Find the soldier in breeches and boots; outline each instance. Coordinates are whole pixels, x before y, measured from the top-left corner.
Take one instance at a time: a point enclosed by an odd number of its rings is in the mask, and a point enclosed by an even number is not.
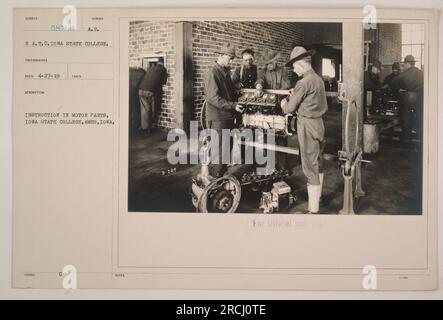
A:
[[[311,56],[315,54],[314,50],[307,51],[304,47],[295,47],[291,53],[290,60],[286,65],[294,67],[294,71],[300,78],[297,82],[290,96],[282,101],[281,108],[286,113],[295,113],[297,116],[297,134],[299,143],[302,168],[303,172],[307,179],[308,203],[308,211],[305,213],[318,213],[323,182],[322,161],[322,154],[324,143],[324,135],[325,129],[322,117],[328,109],[323,79],[313,71],[311,64]]]

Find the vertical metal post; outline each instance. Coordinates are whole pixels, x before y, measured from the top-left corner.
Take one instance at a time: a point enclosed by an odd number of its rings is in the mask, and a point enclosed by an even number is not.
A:
[[[355,215],[355,213],[353,207],[353,200],[352,183],[353,179],[352,175],[348,176],[347,177],[344,173],[343,175],[344,179],[344,190],[343,203],[343,207],[339,212],[339,214],[348,215]]]

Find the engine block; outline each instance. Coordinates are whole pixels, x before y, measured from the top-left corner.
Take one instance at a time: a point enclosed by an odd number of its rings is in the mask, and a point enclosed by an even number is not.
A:
[[[246,89],[241,91],[241,95],[237,102],[245,108],[242,118],[242,126],[246,128],[259,129],[267,130],[272,129],[278,134],[283,135],[291,135],[296,132],[296,116],[291,114],[284,115],[280,105],[281,101],[289,96],[290,92],[289,90],[265,90],[258,96],[255,89]]]

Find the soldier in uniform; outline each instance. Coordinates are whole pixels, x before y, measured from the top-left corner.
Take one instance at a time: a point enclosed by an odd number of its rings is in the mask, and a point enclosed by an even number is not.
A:
[[[308,210],[304,213],[318,213],[323,181],[323,175],[321,166],[322,158],[322,151],[324,143],[324,133],[325,129],[322,117],[328,109],[324,83],[321,77],[316,74],[311,65],[311,57],[315,54],[315,50],[308,50],[297,45],[292,51],[288,62],[285,66],[292,66],[294,71],[299,78],[290,96],[286,99],[282,100],[281,106],[284,113],[295,113],[297,116],[297,133],[300,149],[300,154],[303,172],[307,179],[308,203]]]

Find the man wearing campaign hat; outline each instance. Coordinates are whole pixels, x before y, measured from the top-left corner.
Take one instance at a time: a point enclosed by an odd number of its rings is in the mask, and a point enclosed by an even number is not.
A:
[[[206,98],[207,109],[206,122],[208,128],[216,130],[220,137],[222,137],[222,129],[233,129],[235,126],[235,119],[238,113],[243,112],[243,107],[237,104],[238,97],[236,88],[231,78],[230,69],[230,65],[236,56],[235,51],[235,47],[228,43],[221,47],[221,49],[216,51],[217,59],[206,73],[204,77],[204,83]],[[211,163],[209,166],[210,174],[214,177],[221,177],[227,170],[227,164],[223,164],[221,157],[223,150],[230,150],[232,143],[223,139],[219,146],[219,150],[215,150],[211,157],[214,159],[218,159],[217,163]]]
[[[308,203],[308,209],[305,213],[318,213],[323,181],[323,176],[321,164],[324,141],[324,133],[325,129],[322,117],[328,109],[323,79],[315,73],[311,65],[311,57],[315,54],[315,50],[308,50],[297,45],[291,52],[290,59],[285,66],[292,67],[299,78],[290,96],[286,99],[282,100],[281,106],[284,113],[295,113],[297,116],[297,133],[300,149],[300,154],[303,172],[307,179]]]
[[[267,50],[263,55],[262,59],[262,63],[264,66],[264,70],[260,73],[256,82],[256,88],[259,92],[264,89],[282,90],[286,90],[290,88],[290,84],[287,70],[282,66],[278,64],[278,60],[281,56],[280,54],[272,50]]]
[[[403,142],[409,142],[412,136],[413,124],[412,114],[415,114],[417,118],[417,128],[419,138],[421,139],[423,106],[423,92],[424,76],[422,71],[415,66],[416,61],[413,55],[407,55],[404,60],[403,72],[390,81],[390,85],[397,89],[401,90],[400,97],[400,118],[402,130],[402,138]]]

